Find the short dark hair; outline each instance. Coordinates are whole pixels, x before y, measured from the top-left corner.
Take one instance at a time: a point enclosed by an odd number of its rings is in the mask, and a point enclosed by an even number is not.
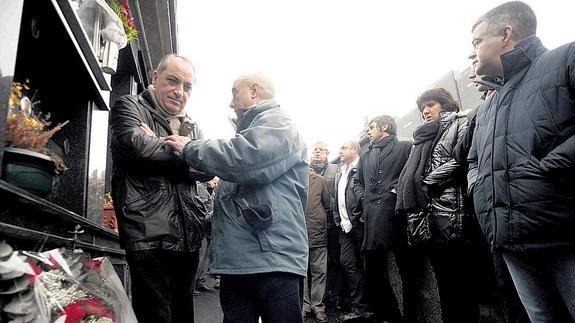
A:
[[[435,101],[441,104],[443,111],[452,111],[459,112],[459,105],[450,92],[443,88],[432,88],[422,93],[417,99],[417,103],[418,109],[422,112],[425,105],[426,104],[431,101]]]
[[[386,123],[388,126],[386,132],[391,135],[396,135],[397,131],[397,126],[395,121],[393,117],[386,115],[382,115],[380,116],[374,117],[374,118],[370,120],[368,126],[372,123],[375,123],[376,126],[381,129]]]
[[[515,40],[519,41],[528,37],[536,34],[537,24],[536,15],[530,6],[521,1],[512,1],[500,5],[492,9],[479,18],[472,27],[472,33],[477,26],[483,22],[487,23],[487,31],[488,35],[493,36],[500,35],[507,24],[512,27]]]

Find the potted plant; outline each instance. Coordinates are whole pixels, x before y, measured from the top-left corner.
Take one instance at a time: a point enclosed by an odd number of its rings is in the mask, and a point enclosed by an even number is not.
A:
[[[3,147],[2,170],[2,179],[14,185],[25,189],[40,196],[47,196],[51,191],[54,177],[67,169],[63,159],[56,153],[46,147],[47,141],[69,121],[62,123],[50,128],[50,116],[34,112],[34,108],[39,102],[33,103],[25,94],[29,90],[28,81],[23,84],[16,82],[12,82],[8,108],[7,127],[5,135],[5,147]]]

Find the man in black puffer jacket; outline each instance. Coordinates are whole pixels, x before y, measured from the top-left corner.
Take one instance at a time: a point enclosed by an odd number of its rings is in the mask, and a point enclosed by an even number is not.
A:
[[[198,136],[196,129],[183,110],[187,101],[195,75],[191,62],[182,56],[170,55],[162,59],[153,75],[152,86],[140,95],[128,95],[116,100],[110,116],[113,165],[112,190],[114,205],[118,219],[121,245],[125,249],[130,271],[132,290],[132,303],[139,322],[168,323],[193,322],[193,284],[198,262],[198,253],[204,234],[203,227],[205,208],[197,196],[195,180],[206,181],[211,177],[192,172],[183,158],[164,145],[164,137],[176,133],[193,137]]]
[[[469,157],[469,188],[473,193],[476,213],[485,235],[494,250],[502,252],[519,294],[531,320],[535,322],[567,322],[575,319],[575,274],[575,188],[570,181],[574,179],[575,145],[575,43],[568,44],[551,51],[547,50],[536,36],[536,16],[526,3],[515,1],[500,5],[482,16],[473,26],[473,45],[475,50],[477,74],[502,77],[505,83],[480,109]]]

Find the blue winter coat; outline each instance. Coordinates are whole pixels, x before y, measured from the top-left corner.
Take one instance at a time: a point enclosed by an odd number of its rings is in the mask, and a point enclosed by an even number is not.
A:
[[[306,146],[293,121],[283,109],[273,100],[266,100],[248,110],[240,124],[235,138],[227,140],[198,140],[190,142],[184,149],[183,154],[186,160],[193,168],[218,176],[221,180],[214,207],[212,222],[212,263],[211,272],[217,274],[250,274],[272,272],[286,272],[306,276],[308,253],[307,233],[305,223],[305,211],[309,178]],[[239,193],[251,205],[268,205],[272,211],[273,223],[264,229],[258,230],[249,225],[236,202]]]

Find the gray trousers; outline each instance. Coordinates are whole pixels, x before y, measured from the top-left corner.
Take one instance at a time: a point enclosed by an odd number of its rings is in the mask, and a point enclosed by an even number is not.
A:
[[[311,311],[315,313],[325,311],[325,306],[323,301],[326,285],[327,261],[327,247],[320,247],[316,248],[310,248],[309,251],[308,274],[304,281],[304,298],[303,311],[307,313]]]
[[[208,274],[207,273],[209,269],[210,261],[210,252],[211,238],[204,237],[201,247],[199,251],[199,264],[198,269],[196,274],[195,287],[203,286],[201,285],[206,286]]]

